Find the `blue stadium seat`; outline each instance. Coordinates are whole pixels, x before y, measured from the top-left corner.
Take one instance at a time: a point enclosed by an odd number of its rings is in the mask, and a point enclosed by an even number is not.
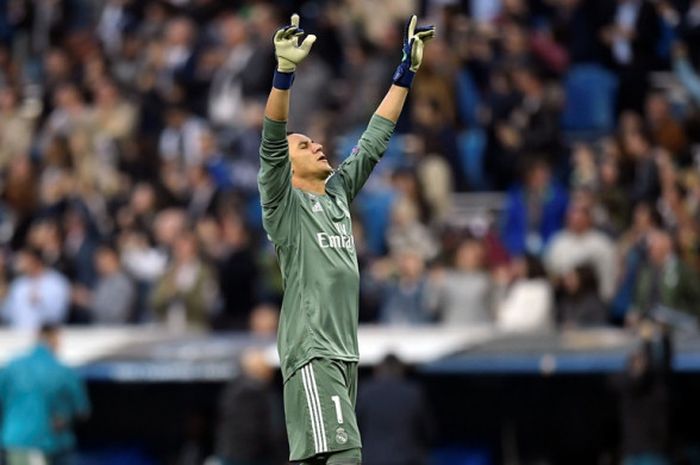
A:
[[[565,80],[565,90],[566,100],[562,118],[562,125],[566,132],[582,132],[603,133],[613,131],[615,124],[615,103],[618,85],[617,78],[611,73],[599,65],[587,64],[572,67]]]
[[[481,129],[470,129],[460,133],[457,140],[461,165],[464,176],[471,190],[482,191],[489,190],[490,184],[484,170],[484,163],[483,161],[487,142],[485,132]]]
[[[366,245],[371,253],[379,255],[385,254],[387,250],[386,241],[386,232],[390,221],[392,208],[395,197],[395,193],[391,190],[377,191],[371,191],[361,192],[357,202],[353,203],[360,217],[364,228]]]

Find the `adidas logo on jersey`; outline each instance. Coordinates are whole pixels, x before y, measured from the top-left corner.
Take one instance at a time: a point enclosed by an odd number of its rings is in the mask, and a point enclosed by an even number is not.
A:
[[[323,210],[322,206],[321,206],[320,202],[316,201],[317,202],[313,205],[312,210],[315,213],[322,212]]]

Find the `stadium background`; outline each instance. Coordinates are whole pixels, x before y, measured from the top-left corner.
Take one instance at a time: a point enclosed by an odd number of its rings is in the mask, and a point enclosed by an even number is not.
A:
[[[309,59],[298,69],[289,126],[322,142],[336,163],[348,154],[387,86],[399,58],[402,22],[414,11],[438,26],[438,38],[430,45],[391,146],[354,207],[357,247],[362,273],[361,312],[365,383],[372,377],[371,367],[392,351],[411,365],[409,378],[424,390],[431,432],[423,435],[436,463],[617,463],[630,454],[667,451],[679,463],[698,462],[697,390],[700,348],[694,335],[700,303],[700,73],[700,2],[631,0],[294,1],[144,0],[1,0],[0,5],[0,291],[3,299],[0,356],[4,361],[27,345],[37,320],[27,316],[32,305],[13,290],[25,275],[50,273],[56,285],[41,291],[52,304],[52,318],[69,325],[64,342],[65,355],[88,380],[94,415],[78,427],[81,463],[201,463],[221,446],[216,437],[222,410],[217,407],[226,380],[239,374],[239,355],[251,345],[270,351],[282,289],[272,247],[262,234],[256,177],[262,106],[271,84],[274,56],[270,38],[289,13],[299,11],[305,29],[320,36]],[[630,390],[628,381],[639,357],[645,358],[650,392]],[[664,350],[672,337],[676,354]]]

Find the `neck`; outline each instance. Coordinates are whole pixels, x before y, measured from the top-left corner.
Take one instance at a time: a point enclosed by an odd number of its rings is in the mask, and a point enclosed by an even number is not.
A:
[[[325,180],[319,179],[306,179],[294,177],[292,179],[292,186],[303,191],[308,192],[319,195],[325,195]]]

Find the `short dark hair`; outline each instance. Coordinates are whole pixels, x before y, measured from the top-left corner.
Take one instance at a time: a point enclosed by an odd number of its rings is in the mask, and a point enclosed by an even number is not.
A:
[[[59,332],[60,326],[56,323],[48,322],[44,322],[40,327],[38,333],[40,338],[46,338],[54,335]]]

